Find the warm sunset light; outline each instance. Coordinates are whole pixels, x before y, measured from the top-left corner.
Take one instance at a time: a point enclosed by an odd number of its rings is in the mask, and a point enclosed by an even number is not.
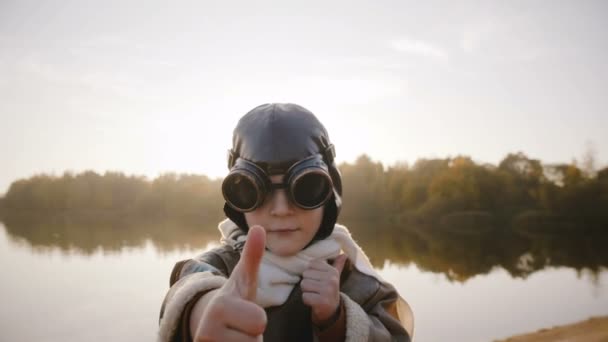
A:
[[[211,6],[202,2],[169,6],[126,6],[119,2],[57,6],[49,3],[8,3],[0,6],[0,153],[8,160],[0,170],[0,193],[5,192],[13,180],[42,172],[60,174],[65,170],[116,170],[153,177],[168,171],[202,173],[214,176],[225,175],[225,154],[234,122],[251,107],[265,102],[290,102],[302,104],[322,118],[338,144],[338,160],[351,161],[364,152],[387,165],[400,161],[414,162],[417,158],[468,155],[481,162],[496,163],[509,152],[521,151],[547,162],[568,162],[583,155],[589,142],[595,147],[598,166],[608,163],[608,144],[605,88],[606,52],[603,6],[564,4],[547,9],[539,4],[528,8],[505,5],[476,6],[445,2],[439,5],[408,3],[324,4],[320,7],[290,7],[244,3]]]
[[[438,341],[608,341],[608,9],[607,1],[315,1],[44,1],[0,0],[0,265],[1,341],[138,341],[235,340],[246,337],[275,341],[311,340]]]

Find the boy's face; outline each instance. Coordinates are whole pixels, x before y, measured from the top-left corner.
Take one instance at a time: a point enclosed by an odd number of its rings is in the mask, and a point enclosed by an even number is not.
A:
[[[245,218],[249,226],[260,225],[265,229],[267,235],[266,240],[266,247],[275,254],[281,256],[291,256],[296,254],[300,251],[312,240],[320,226],[322,220],[324,207],[323,206],[312,210],[305,210],[298,207],[290,201],[285,189],[275,189],[267,198],[262,206],[251,212],[245,213]],[[275,175],[270,177],[272,183],[281,183],[285,175]]]

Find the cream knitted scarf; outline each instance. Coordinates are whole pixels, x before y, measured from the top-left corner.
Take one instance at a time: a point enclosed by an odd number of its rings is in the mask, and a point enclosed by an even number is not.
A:
[[[301,275],[308,267],[310,261],[317,259],[332,259],[338,256],[342,251],[359,271],[382,281],[381,277],[373,268],[368,258],[352,238],[348,229],[344,226],[336,224],[332,233],[328,238],[316,242],[306,248],[295,255],[286,257],[275,255],[266,249],[259,269],[256,303],[263,307],[268,307],[280,305],[284,303],[294,287],[301,279]],[[248,235],[241,235],[236,240],[227,238],[239,227],[232,220],[226,219],[219,224],[219,229],[222,235],[222,243],[234,246],[240,242],[246,241]]]

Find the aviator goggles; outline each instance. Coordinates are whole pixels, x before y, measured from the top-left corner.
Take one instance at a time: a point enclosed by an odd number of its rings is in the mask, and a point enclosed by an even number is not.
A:
[[[283,183],[272,183],[267,172],[257,164],[241,158],[236,159],[232,168],[222,184],[222,193],[227,204],[236,210],[243,213],[252,211],[262,206],[266,198],[276,189],[285,189],[290,201],[301,209],[311,210],[322,206],[331,198],[333,191],[333,183],[326,164],[323,159],[321,154],[317,154],[294,163],[286,172]]]

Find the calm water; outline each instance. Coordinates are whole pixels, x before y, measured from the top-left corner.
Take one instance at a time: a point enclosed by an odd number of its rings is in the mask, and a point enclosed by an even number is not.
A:
[[[4,273],[0,285],[0,302],[4,303],[0,315],[0,341],[153,341],[157,330],[159,306],[167,290],[170,271],[176,261],[194,256],[209,246],[200,248],[159,246],[155,240],[144,237],[133,240],[122,237],[112,244],[112,248],[87,244],[85,249],[79,242],[66,240],[58,233],[49,232],[43,239],[35,234],[16,235],[0,223],[0,266]],[[601,267],[592,272],[563,266],[544,266],[522,277],[513,278],[503,267],[496,266],[485,272],[479,272],[456,281],[442,273],[429,272],[429,261],[387,261],[377,267],[383,277],[394,284],[402,295],[409,301],[416,314],[416,341],[488,341],[559,324],[582,320],[591,316],[608,314],[608,272]],[[520,258],[520,262],[525,262],[525,255]]]

